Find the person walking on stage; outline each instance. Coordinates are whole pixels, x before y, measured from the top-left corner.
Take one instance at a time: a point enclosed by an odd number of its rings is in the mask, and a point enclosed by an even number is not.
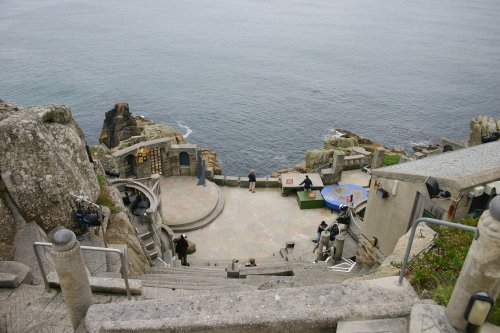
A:
[[[255,193],[256,177],[255,170],[251,170],[250,174],[248,175],[249,181],[249,191],[252,191],[250,192]]]
[[[181,260],[182,267],[183,266],[190,266],[187,262],[187,250],[189,246],[187,239],[186,241],[187,235],[183,234],[179,237],[181,238],[176,239],[176,244],[175,251],[177,252],[178,256]]]
[[[304,185],[304,190],[307,191],[311,191],[312,182],[309,178],[308,175],[306,175],[304,180],[299,185],[305,184]]]

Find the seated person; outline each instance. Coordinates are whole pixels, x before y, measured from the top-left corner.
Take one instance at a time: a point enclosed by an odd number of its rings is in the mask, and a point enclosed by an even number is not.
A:
[[[253,267],[257,266],[255,258],[250,258],[248,263],[245,264],[245,267]]]

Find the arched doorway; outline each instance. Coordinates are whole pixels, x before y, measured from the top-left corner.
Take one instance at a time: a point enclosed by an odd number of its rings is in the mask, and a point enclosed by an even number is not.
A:
[[[180,166],[189,166],[190,164],[189,154],[186,152],[181,152],[179,155],[179,160]]]

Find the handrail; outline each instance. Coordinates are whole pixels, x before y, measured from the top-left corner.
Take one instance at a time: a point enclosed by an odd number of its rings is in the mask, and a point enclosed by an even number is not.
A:
[[[109,248],[96,247],[84,246],[79,247],[83,250],[95,251],[108,252],[112,252],[120,254],[121,264],[121,273],[122,277],[125,281],[125,285],[127,294],[127,299],[130,300],[131,296],[129,285],[128,276],[128,267],[126,259],[127,255],[125,251],[121,249]],[[50,293],[50,288],[46,274],[41,261],[39,252],[38,251],[38,247],[52,247],[52,243],[42,242],[35,242],[33,245],[34,250],[37,260],[44,282],[46,291]]]
[[[475,238],[479,237],[477,228],[456,223],[440,220],[430,218],[426,218],[422,217],[423,218],[419,218],[413,222],[412,227],[411,234],[409,240],[404,258],[402,264],[399,278],[398,283],[399,286],[402,286],[402,283],[407,264],[412,245],[417,225],[422,222],[440,225],[452,228],[470,231],[475,233]]]

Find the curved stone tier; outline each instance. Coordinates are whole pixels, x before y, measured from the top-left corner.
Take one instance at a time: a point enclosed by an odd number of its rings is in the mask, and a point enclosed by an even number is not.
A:
[[[224,207],[224,197],[222,192],[218,186],[210,181],[206,180],[206,186],[197,186],[198,180],[196,177],[182,176],[175,176],[173,177],[162,177],[160,182],[161,190],[161,211],[164,222],[176,233],[192,231],[202,228],[214,221],[217,216],[221,213]]]

